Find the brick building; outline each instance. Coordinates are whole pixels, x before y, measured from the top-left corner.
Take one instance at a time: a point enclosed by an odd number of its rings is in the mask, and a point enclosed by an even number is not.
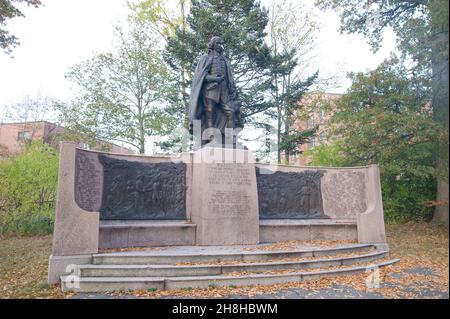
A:
[[[327,142],[327,131],[329,127],[328,121],[333,112],[333,105],[336,100],[343,96],[343,94],[331,93],[311,93],[304,97],[300,103],[302,106],[302,115],[296,123],[298,129],[303,130],[313,128],[316,124],[319,127],[315,137],[308,143],[300,145],[299,149],[302,153],[292,158],[291,163],[302,166],[307,166],[312,160],[310,156],[304,155],[304,152],[310,150],[314,147]],[[328,107],[323,107],[325,103]]]
[[[24,142],[28,140],[40,140],[44,143],[56,148],[58,147],[58,140],[56,136],[64,132],[65,128],[59,126],[53,123],[46,121],[40,121],[36,122],[8,123],[0,124],[0,156],[14,155],[22,152],[23,148]],[[134,154],[134,151],[126,147],[102,141],[99,141],[99,146],[106,146],[110,148],[112,153],[129,154]],[[84,143],[80,143],[79,146],[84,148],[88,146]]]

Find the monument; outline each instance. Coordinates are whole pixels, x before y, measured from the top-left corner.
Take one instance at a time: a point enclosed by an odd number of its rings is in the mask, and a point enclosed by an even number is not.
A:
[[[221,37],[213,36],[208,43],[208,53],[201,56],[199,60],[192,80],[189,107],[189,112],[191,128],[196,120],[200,122],[201,131],[193,134],[200,134],[202,148],[194,152],[193,157],[192,220],[197,226],[197,243],[203,245],[256,244],[259,240],[259,214],[256,186],[256,176],[252,154],[237,143],[236,128],[242,128],[240,116],[240,104],[230,64],[224,55],[224,43]]]
[[[195,120],[201,122],[202,145],[213,142],[230,146],[236,144],[236,137],[233,131],[237,128],[243,128],[240,113],[240,108],[241,104],[237,95],[237,91],[229,61],[223,54],[224,50],[224,44],[222,38],[218,36],[213,36],[208,44],[208,53],[201,56],[199,60],[192,80],[189,104],[189,115],[191,131]],[[227,139],[226,133],[233,134]]]
[[[61,143],[61,150],[53,248],[49,263],[49,283],[56,283],[71,265],[93,264],[93,257],[104,258],[98,255],[100,249],[164,246],[230,246],[278,242],[290,240],[354,240],[362,244],[386,245],[379,171],[377,165],[348,168],[322,168],[274,165],[255,163],[251,151],[241,147],[236,138],[236,130],[243,127],[240,114],[240,104],[230,64],[224,55],[223,39],[216,36],[209,41],[207,53],[200,57],[192,81],[189,109],[192,132],[201,142],[194,151],[173,156],[146,156],[115,154],[81,149],[70,143]],[[111,284],[115,280],[108,278],[106,283]],[[255,260],[265,257],[260,253]],[[101,279],[92,281],[95,286]],[[130,271],[139,266],[124,269]]]

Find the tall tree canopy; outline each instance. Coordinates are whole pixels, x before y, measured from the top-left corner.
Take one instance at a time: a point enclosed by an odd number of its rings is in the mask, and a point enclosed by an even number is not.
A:
[[[434,145],[436,140],[445,140],[446,132],[433,119],[430,103],[431,92],[428,78],[414,75],[394,57],[380,65],[376,70],[366,73],[351,74],[352,84],[347,94],[336,102],[334,115],[331,119],[331,129],[330,134],[334,139],[331,144],[318,146],[313,152],[313,165],[332,165],[353,166],[379,164],[380,168],[385,212],[388,220],[401,221],[416,219],[430,219],[430,210],[427,206],[432,201],[436,191],[435,182],[436,170],[433,164]]]
[[[297,102],[307,90],[317,75],[306,76],[304,70],[309,64],[308,55],[313,46],[315,32],[317,27],[310,13],[304,7],[287,0],[274,4],[268,9],[262,8],[259,1],[251,0],[179,0],[173,3],[177,6],[170,6],[159,0],[142,0],[130,5],[134,19],[146,24],[150,30],[156,31],[166,42],[164,58],[178,79],[178,86],[180,90],[177,95],[172,97],[173,103],[181,104],[184,111],[184,127],[189,128],[188,113],[189,89],[193,71],[200,55],[207,51],[207,43],[213,35],[220,35],[225,41],[225,52],[231,63],[240,98],[243,103],[242,111],[247,127],[263,128],[265,132],[271,136],[272,124],[276,127],[277,145],[281,146],[277,151],[280,162],[282,149],[289,160],[289,154],[296,153],[299,144],[306,141],[313,132],[298,132],[293,124],[295,120],[294,113],[299,106]]]
[[[38,7],[42,5],[41,0],[0,0],[0,46],[4,51],[6,53],[10,53],[13,47],[19,46],[19,41],[17,37],[2,27],[6,26],[6,20],[17,17],[24,17],[24,14],[12,3],[25,3],[30,6]]]
[[[281,163],[281,154],[283,150],[285,163],[289,164],[290,156],[299,153],[299,145],[308,142],[317,129],[299,130],[295,123],[298,118],[298,112],[301,107],[299,102],[317,78],[318,72],[309,76],[305,76],[305,69],[310,65],[309,56],[315,44],[315,35],[318,28],[317,24],[312,16],[305,7],[288,0],[277,3],[273,3],[269,11],[268,39],[271,56],[269,61],[270,89],[268,90],[270,95],[269,99],[274,107],[263,113],[276,120],[278,149],[277,156],[278,163]]]
[[[270,107],[264,99],[262,92],[266,90],[268,85],[267,78],[267,60],[270,55],[269,50],[264,40],[266,33],[265,29],[268,21],[267,11],[263,9],[258,1],[250,0],[193,0],[190,7],[190,11],[186,19],[188,28],[177,27],[173,35],[169,36],[165,52],[165,59],[174,70],[186,68],[191,75],[200,55],[207,51],[207,44],[212,36],[219,35],[225,40],[225,54],[230,60],[242,104],[243,116],[248,122],[251,116]],[[184,87],[188,87],[190,83],[190,77],[185,77]],[[189,107],[186,103],[185,110]]]
[[[164,102],[166,94],[170,96],[170,91],[179,89],[174,86],[164,63],[160,58],[160,54],[157,50],[158,40],[147,34],[140,24],[132,26],[129,32],[118,29],[116,49],[112,52],[99,54],[94,57],[75,66],[68,74],[68,78],[77,84],[80,89],[77,99],[73,104],[60,106],[62,124],[74,132],[78,132],[91,140],[100,139],[108,141],[118,141],[126,143],[138,149],[141,154],[145,153],[146,139],[150,136],[167,133],[175,121],[173,110]]]
[[[399,42],[399,47],[405,58],[409,58],[411,62],[411,71],[429,73],[431,78],[433,119],[448,132],[449,124],[449,111],[448,78],[449,74],[448,55],[448,33],[449,29],[448,18],[448,0],[378,0],[370,1],[346,0],[315,0],[320,7],[338,11],[341,18],[341,31],[353,33],[358,32],[366,35],[375,50],[379,48],[384,29],[389,26],[396,32]],[[436,165],[438,176],[436,208],[434,217],[435,221],[443,222],[448,225],[449,221],[448,198],[448,136],[447,141],[435,140],[435,148],[434,161]]]
[[[159,35],[162,43],[166,43],[170,37],[174,36],[176,31],[182,34],[186,33],[187,27],[186,18],[190,0],[178,0],[174,2],[170,2],[161,0],[142,0],[135,2],[129,2],[130,16],[131,20],[144,25],[152,32]],[[173,91],[172,96],[168,97],[171,103],[184,117],[183,127],[189,129],[188,112],[189,95],[188,90],[191,70],[189,68],[191,64],[187,65],[185,61],[180,61],[179,66],[171,69],[177,81],[178,91]],[[169,140],[168,145],[172,144]]]

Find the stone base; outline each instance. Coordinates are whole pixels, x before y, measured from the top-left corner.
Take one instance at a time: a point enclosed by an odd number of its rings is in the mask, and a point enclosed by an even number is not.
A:
[[[67,274],[73,273],[75,266],[81,265],[88,264],[92,263],[92,255],[87,255],[63,256],[56,256],[50,255],[49,259],[48,276],[48,284],[55,284],[59,282],[62,275]]]
[[[300,240],[304,241],[317,240],[350,240],[355,241],[358,239],[357,226],[356,221],[348,220],[332,220],[326,219],[324,220],[311,219],[307,220],[260,220],[260,243],[272,243],[293,240]]]
[[[192,221],[197,224],[196,245],[231,245],[254,244],[259,243],[259,215],[255,167],[251,152],[246,150],[208,147],[199,150],[194,153],[193,160],[192,213]]]
[[[56,203],[54,228],[52,254],[56,256],[65,256],[82,255],[94,253],[98,252],[98,243],[99,213],[94,211],[86,211],[80,208],[75,201],[75,194],[76,156],[77,152],[76,145],[71,143],[62,143],[60,153],[57,198]]]
[[[388,252],[389,252],[389,247],[388,243],[373,243],[373,244],[376,248],[378,250],[382,250]]]
[[[370,165],[367,170],[367,194],[368,206],[366,211],[358,215],[357,214],[358,234],[358,241],[361,243],[386,243],[386,239],[383,207],[382,202],[381,185],[379,169],[377,165]]]
[[[164,221],[101,221],[99,233],[99,248],[117,248],[138,247],[192,245],[195,245],[195,235],[196,225],[185,221],[168,220]]]

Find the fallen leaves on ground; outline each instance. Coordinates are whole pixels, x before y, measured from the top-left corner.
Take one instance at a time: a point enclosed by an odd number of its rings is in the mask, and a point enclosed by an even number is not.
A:
[[[292,289],[304,289],[313,292],[318,292],[325,289],[336,289],[336,286],[350,287],[362,293],[375,293],[380,295],[380,297],[392,299],[403,298],[418,298],[421,289],[433,289],[448,292],[448,268],[440,264],[419,262],[415,260],[408,259],[386,267],[380,268],[380,288],[370,288],[367,284],[368,277],[372,272],[364,272],[357,274],[345,275],[329,278],[323,278],[299,282],[268,285],[259,285],[239,287],[235,287],[231,281],[228,286],[220,287],[216,286],[212,282],[210,287],[201,289],[188,288],[165,291],[146,291],[124,292],[113,292],[108,295],[118,297],[132,294],[137,297],[154,298],[165,298],[169,297],[190,298],[225,298],[236,295],[250,297],[258,297],[259,295],[276,294],[283,290]],[[418,266],[432,269],[436,276],[425,276],[418,274],[408,274],[404,275],[407,270],[418,267]],[[393,279],[390,275],[393,273],[401,273],[402,277],[398,279]],[[238,276],[247,274],[246,272],[226,274]],[[395,285],[386,285],[386,281]],[[329,269],[331,268],[325,268],[321,270]],[[408,290],[404,289],[408,286]]]
[[[189,288],[165,291],[153,291],[113,292],[108,295],[115,296],[131,295],[136,297],[157,298],[177,297],[186,298],[224,298],[237,295],[249,297],[256,297],[262,294],[274,294],[286,289],[305,289],[309,291],[308,296],[323,289],[336,289],[336,285],[354,288],[358,291],[375,293],[385,298],[422,298],[419,293],[424,289],[433,289],[449,293],[449,278],[448,265],[449,249],[448,230],[424,223],[412,223],[401,225],[385,225],[391,252],[390,258],[400,258],[400,262],[380,269],[380,288],[369,288],[366,283],[369,273],[356,274],[291,283],[237,287],[232,283],[225,287],[216,287],[213,282],[209,288],[203,289],[193,289]],[[16,237],[0,239],[0,298],[69,298],[75,293],[62,293],[58,285],[49,286],[46,282],[47,276],[48,258],[51,253],[51,236],[42,236],[38,237]],[[267,246],[267,249],[281,250],[294,244],[293,242],[284,242]],[[321,245],[328,248],[327,242],[303,242],[295,241],[295,245]],[[429,275],[410,272],[417,268],[430,270],[433,274]],[[349,243],[350,242],[328,242],[335,246]]]
[[[409,223],[400,225],[386,225],[386,230],[390,252],[389,259],[400,258],[399,262],[393,265],[380,268],[380,287],[368,287],[367,280],[371,272],[318,279],[301,282],[287,283],[271,285],[264,285],[236,287],[231,283],[225,287],[212,287],[205,289],[181,289],[166,291],[142,291],[131,293],[137,297],[158,298],[174,297],[187,298],[224,298],[236,295],[251,297],[256,297],[263,294],[274,294],[287,289],[304,289],[314,292],[326,289],[332,289],[337,286],[351,287],[362,293],[375,293],[384,298],[394,299],[401,298],[425,298],[420,294],[423,289],[436,290],[449,293],[449,238],[447,229],[425,223]],[[276,250],[305,244],[305,242],[295,241],[290,241],[267,246],[269,250]],[[418,268],[424,268],[430,270],[434,275],[425,275],[418,273],[410,273],[410,271]],[[116,292],[111,295],[120,296],[121,294]],[[341,242],[335,245],[345,244]],[[321,242],[325,246],[326,242]],[[399,275],[397,279],[395,274]]]
[[[268,263],[285,262],[297,262],[310,261],[322,259],[337,259],[363,255],[369,253],[374,252],[374,250],[370,250],[366,252],[354,252],[339,254],[330,255],[322,256],[311,256],[299,257],[277,258],[269,259],[264,261],[244,260],[226,260],[213,262],[209,261],[200,262],[180,262],[173,264],[176,266],[202,266],[213,265],[211,266],[220,265],[227,265],[250,264]]]
[[[64,298],[74,294],[66,294],[62,293],[59,285],[50,285],[47,283],[48,261],[51,252],[52,236],[36,236],[34,237],[13,237],[0,239],[0,298]]]
[[[276,251],[289,250],[303,248],[331,248],[339,246],[342,246],[346,244],[356,244],[358,241],[346,240],[335,240],[331,241],[319,240],[313,240],[309,241],[303,240],[293,240],[289,241],[285,241],[257,247],[250,247],[243,249],[246,251]]]

